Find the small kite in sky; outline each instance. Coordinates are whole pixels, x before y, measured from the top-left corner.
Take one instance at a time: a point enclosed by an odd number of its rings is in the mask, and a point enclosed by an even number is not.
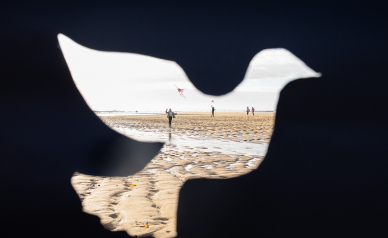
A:
[[[210,101],[213,103],[214,103],[214,100]]]
[[[183,94],[183,93],[185,89],[181,89],[174,84],[175,87],[177,87],[177,89],[180,95],[184,97],[185,98],[185,96]]]

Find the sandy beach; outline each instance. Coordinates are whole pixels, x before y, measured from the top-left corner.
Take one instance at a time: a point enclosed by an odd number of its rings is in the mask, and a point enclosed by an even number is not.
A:
[[[211,113],[208,113],[178,113],[172,122],[172,128],[168,128],[168,120],[165,114],[135,115],[123,116],[99,116],[112,129],[131,138],[143,141],[164,141],[165,145],[157,156],[141,171],[134,175],[126,177],[101,177],[85,175],[77,173],[72,177],[72,183],[82,202],[84,211],[91,214],[99,216],[103,225],[106,229],[114,231],[124,230],[133,236],[176,237],[176,215],[179,191],[186,180],[195,178],[226,179],[246,174],[258,167],[265,156],[274,126],[275,113],[255,113],[254,117],[245,113],[236,113],[216,112],[214,117],[210,117]],[[150,227],[144,227],[146,221]]]

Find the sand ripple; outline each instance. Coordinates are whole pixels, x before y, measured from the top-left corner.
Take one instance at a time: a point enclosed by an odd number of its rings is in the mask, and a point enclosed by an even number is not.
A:
[[[72,179],[73,186],[80,197],[85,212],[99,216],[105,228],[113,231],[126,230],[130,235],[162,237],[176,237],[176,216],[179,190],[186,180],[194,178],[204,178],[225,179],[243,175],[257,168],[263,160],[264,155],[246,155],[240,152],[232,153],[223,153],[222,148],[226,146],[227,141],[239,142],[250,145],[244,148],[255,148],[256,144],[268,143],[272,132],[274,118],[274,114],[256,114],[255,119],[246,117],[243,113],[219,113],[213,118],[205,114],[187,114],[178,116],[173,122],[172,134],[175,140],[179,140],[179,135],[184,135],[182,139],[188,136],[197,140],[220,140],[219,145],[211,147],[195,146],[177,147],[174,142],[166,143],[160,153],[141,171],[134,175],[126,177],[100,177],[80,174],[76,173]],[[167,126],[165,115],[154,115],[150,116],[114,116],[103,118],[104,122],[117,131],[128,128],[146,132],[169,133]],[[147,220],[149,227],[144,227]]]

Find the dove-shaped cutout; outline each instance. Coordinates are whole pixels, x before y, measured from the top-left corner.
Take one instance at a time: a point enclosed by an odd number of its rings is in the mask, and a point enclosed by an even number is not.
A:
[[[158,155],[139,173],[123,178],[100,179],[83,204],[85,212],[100,216],[102,224],[108,224],[111,230],[125,230],[131,235],[135,235],[168,229],[168,237],[176,236],[176,214],[179,190],[187,179],[200,177],[209,178],[231,178],[245,174],[257,168],[265,156],[273,129],[276,106],[280,91],[289,82],[299,78],[320,77],[320,73],[316,72],[287,50],[282,48],[261,50],[252,60],[248,67],[244,80],[231,92],[222,96],[207,95],[196,89],[180,66],[175,62],[137,54],[113,52],[103,52],[87,48],[60,34],[58,39],[75,84],[89,106],[111,128],[133,139],[141,141],[156,141],[167,142]],[[72,183],[78,194],[85,194],[84,182],[90,180],[89,176],[80,175],[73,178]],[[166,110],[171,108],[176,115],[172,120],[172,129],[169,128]],[[149,230],[144,230],[144,226],[130,221],[141,221],[149,219]],[[115,206],[116,213],[111,214],[111,206]],[[214,118],[210,116],[214,106],[215,110]],[[178,91],[184,89],[184,98]],[[120,194],[120,196],[111,196],[111,194]]]

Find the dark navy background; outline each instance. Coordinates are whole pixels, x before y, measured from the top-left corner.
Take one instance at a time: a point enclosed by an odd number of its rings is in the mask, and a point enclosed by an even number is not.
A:
[[[283,47],[292,52],[314,70],[324,75],[318,79],[301,79],[290,83],[282,90],[277,110],[275,129],[266,158],[258,170],[235,179],[223,180],[200,179],[187,182],[181,190],[178,211],[178,237],[241,237],[245,236],[280,237],[386,237],[388,186],[388,153],[386,145],[388,128],[387,60],[386,4],[381,1],[181,1],[79,1],[60,3],[53,1],[13,1],[0,7],[0,56],[1,148],[0,152],[1,194],[1,233],[9,237],[20,237],[30,235],[45,237],[89,237],[128,236],[123,232],[112,233],[103,229],[96,217],[83,213],[80,202],[69,181],[74,171],[98,175],[124,176],[137,172],[156,154],[162,145],[136,142],[115,133],[102,123],[87,106],[74,84],[58,44],[57,34],[62,33],[84,46],[99,50],[138,53],[175,61],[181,66],[196,87],[206,94],[221,95],[230,92],[241,82],[251,59],[262,49]]]

